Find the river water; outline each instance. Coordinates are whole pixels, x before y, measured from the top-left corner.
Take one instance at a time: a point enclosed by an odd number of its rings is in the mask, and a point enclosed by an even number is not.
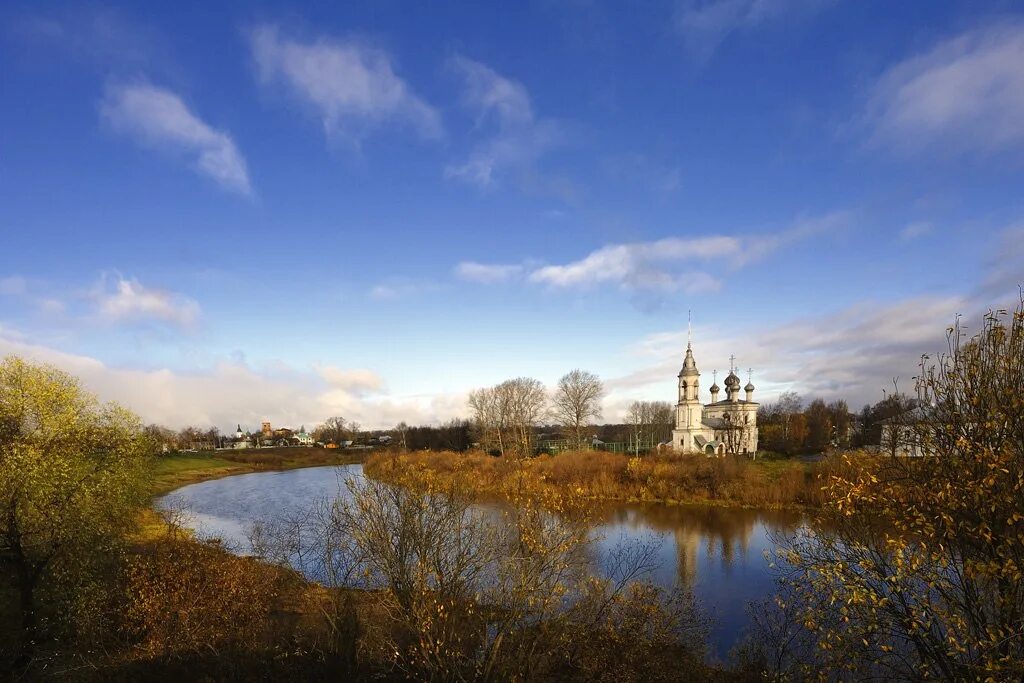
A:
[[[600,510],[594,532],[594,549],[598,559],[609,555],[618,544],[625,542],[655,543],[657,563],[649,578],[666,588],[678,585],[691,588],[712,621],[710,641],[713,656],[723,658],[742,637],[749,622],[747,604],[770,597],[774,591],[774,578],[764,554],[773,547],[772,538],[793,533],[804,520],[799,513],[717,507],[622,503],[608,505]],[[166,495],[156,503],[161,507],[179,507],[187,512],[187,525],[203,538],[219,537],[237,553],[249,551],[249,531],[255,522],[275,519],[306,508],[315,500],[344,494],[344,480],[362,477],[362,465],[345,465],[237,475],[186,486]]]

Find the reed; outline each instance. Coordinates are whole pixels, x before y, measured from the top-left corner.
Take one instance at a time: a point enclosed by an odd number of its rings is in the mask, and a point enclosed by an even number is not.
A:
[[[813,463],[790,459],[752,461],[742,456],[712,457],[666,454],[640,457],[597,451],[568,452],[525,459],[510,459],[491,456],[481,452],[421,451],[403,454],[383,453],[373,455],[365,462],[365,471],[370,476],[391,481],[400,481],[411,471],[425,472],[442,481],[457,479],[481,496],[507,496],[509,481],[518,481],[540,490],[569,491],[588,499],[677,503],[697,503],[771,508],[792,507],[819,507],[825,499],[822,489],[827,479],[840,465],[832,458]]]

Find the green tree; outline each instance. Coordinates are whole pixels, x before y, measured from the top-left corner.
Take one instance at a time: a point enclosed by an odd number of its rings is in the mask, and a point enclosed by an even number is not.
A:
[[[115,556],[134,507],[142,501],[144,467],[152,443],[144,434],[139,418],[115,404],[102,405],[82,388],[75,378],[51,366],[35,365],[13,356],[0,361],[0,575],[17,596],[16,616],[21,636],[10,665],[22,670],[31,663],[41,636],[41,615],[85,635],[100,603],[100,573]]]

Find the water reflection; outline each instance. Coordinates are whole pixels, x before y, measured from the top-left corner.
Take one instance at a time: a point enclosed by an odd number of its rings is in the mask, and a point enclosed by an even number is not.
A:
[[[746,604],[769,597],[774,591],[774,578],[763,555],[772,548],[772,535],[791,535],[804,520],[798,513],[699,506],[672,506],[652,504],[614,504],[599,509],[593,551],[598,565],[613,556],[615,547],[622,543],[654,543],[658,561],[649,578],[666,588],[680,585],[691,589],[714,620],[710,641],[715,655],[723,658],[738,640],[749,621]],[[248,533],[255,522],[278,519],[309,508],[315,500],[338,495],[347,478],[363,476],[360,464],[241,475],[189,485],[158,501],[158,505],[178,505],[186,508],[192,516],[187,524],[203,537],[219,537],[238,552],[250,552]]]

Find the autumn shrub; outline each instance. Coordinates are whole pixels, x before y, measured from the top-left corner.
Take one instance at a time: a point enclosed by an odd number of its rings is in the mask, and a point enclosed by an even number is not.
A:
[[[333,580],[360,588],[373,599],[364,602],[355,615],[358,672],[420,680],[673,680],[703,669],[704,626],[691,596],[672,597],[640,580],[653,564],[654,545],[623,548],[606,577],[595,576],[589,552],[590,502],[575,489],[540,485],[508,471],[494,485],[509,505],[483,508],[472,505],[471,484],[449,460],[432,455],[411,461],[399,456],[376,463],[394,483],[374,478],[347,482],[345,495],[315,504],[310,515],[266,531],[259,552],[273,562],[293,562],[300,557],[305,567],[330,567]],[[480,460],[481,469],[491,475],[506,468],[504,464]]]
[[[1024,300],[1012,314],[997,311],[985,317],[980,333],[968,340],[961,339],[959,325],[949,328],[949,351],[935,360],[923,358],[916,389],[924,400],[904,422],[924,456],[900,457],[888,454],[847,459],[831,473],[818,531],[783,540],[776,560],[782,574],[777,609],[761,615],[764,660],[776,674],[796,678],[821,678],[826,671],[854,679],[917,680],[1021,680],[1024,676],[1024,396]]]
[[[269,615],[285,579],[280,570],[261,563],[252,558],[238,557],[227,552],[216,542],[200,542],[190,539],[167,536],[146,546],[129,558],[124,574],[123,585],[124,604],[122,629],[141,656],[166,660],[193,656],[197,653],[232,653],[255,649],[265,644]]]

